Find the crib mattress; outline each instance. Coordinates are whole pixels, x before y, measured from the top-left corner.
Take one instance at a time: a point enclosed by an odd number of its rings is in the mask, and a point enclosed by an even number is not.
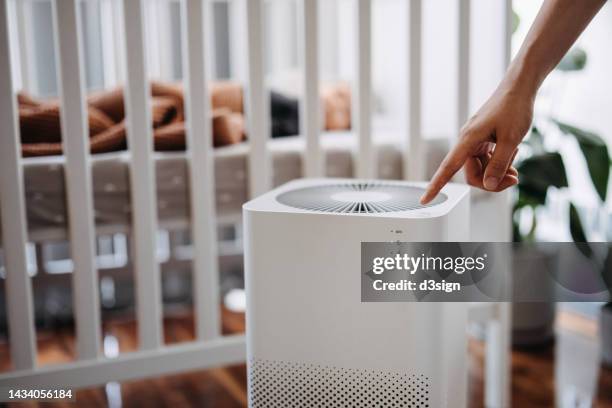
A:
[[[67,212],[63,172],[64,162],[62,155],[52,157],[30,158],[24,160],[24,174],[28,227],[31,241],[66,234]],[[131,217],[129,172],[129,152],[117,152],[92,156],[92,167],[95,219],[98,231],[120,227],[129,228]],[[158,218],[161,227],[169,229],[177,225],[187,225],[189,218],[189,183],[185,152],[164,152],[154,154],[156,177]],[[240,217],[242,204],[248,200],[248,144],[244,143],[215,149],[214,154],[216,205],[217,215],[220,220]],[[302,176],[302,161],[304,149],[304,140],[298,136],[269,140],[269,150],[271,155],[273,184],[278,185]],[[331,177],[353,177],[354,159],[357,145],[355,136],[349,132],[335,132],[322,135],[322,148],[326,161],[326,176]],[[388,179],[401,179],[403,166],[402,157],[404,138],[400,133],[391,131],[378,131],[373,138],[379,178]],[[445,154],[446,142],[442,139],[432,139],[427,144],[427,161],[430,174]]]

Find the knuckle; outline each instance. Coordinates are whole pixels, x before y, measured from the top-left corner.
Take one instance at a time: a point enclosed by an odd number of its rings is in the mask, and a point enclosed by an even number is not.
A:
[[[461,140],[465,140],[471,137],[476,131],[475,127],[471,124],[470,123],[466,123],[460,130],[459,135],[459,139]]]
[[[460,137],[457,142],[454,149],[454,156],[455,161],[459,161],[463,155],[475,149],[476,143],[472,135]]]
[[[480,126],[475,117],[471,117],[466,123],[464,123],[459,132],[460,137],[467,137],[473,134],[478,132]]]

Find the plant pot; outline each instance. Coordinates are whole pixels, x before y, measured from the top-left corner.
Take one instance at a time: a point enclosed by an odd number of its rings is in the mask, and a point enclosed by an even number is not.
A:
[[[602,307],[600,319],[600,330],[602,354],[602,362],[606,365],[612,367],[612,303],[609,303],[603,307]]]
[[[556,302],[530,302],[520,303],[514,302],[512,312],[513,319],[512,324],[512,342],[514,346],[525,347],[531,347],[540,346],[551,343],[554,338],[554,326],[556,310]],[[553,298],[550,294],[554,289],[553,284],[549,278],[541,273],[548,270],[556,261],[556,255],[532,247],[528,247],[515,251],[513,258],[513,276],[516,285],[526,281],[541,295],[542,299]]]
[[[528,303],[513,303],[513,309],[512,342],[514,346],[521,347],[531,347],[540,346],[552,343],[554,336],[554,326],[556,310],[556,303],[551,303],[532,302]]]

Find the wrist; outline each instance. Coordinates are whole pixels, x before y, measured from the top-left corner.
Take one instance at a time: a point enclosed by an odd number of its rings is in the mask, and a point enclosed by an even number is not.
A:
[[[539,62],[535,61],[535,56],[528,50],[518,54],[509,67],[505,77],[502,82],[511,92],[519,94],[527,98],[534,99],[547,73],[542,72],[537,68],[542,66]]]

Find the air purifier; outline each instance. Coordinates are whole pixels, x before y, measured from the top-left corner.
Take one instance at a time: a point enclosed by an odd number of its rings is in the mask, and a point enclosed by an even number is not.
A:
[[[431,204],[424,206],[418,203],[425,186],[421,183],[343,179],[305,179],[290,182],[243,205],[245,250],[248,390],[249,407],[465,407],[467,383],[467,350],[466,341],[467,307],[465,303],[361,302],[361,242],[432,242],[469,240],[469,187],[450,183]]]

